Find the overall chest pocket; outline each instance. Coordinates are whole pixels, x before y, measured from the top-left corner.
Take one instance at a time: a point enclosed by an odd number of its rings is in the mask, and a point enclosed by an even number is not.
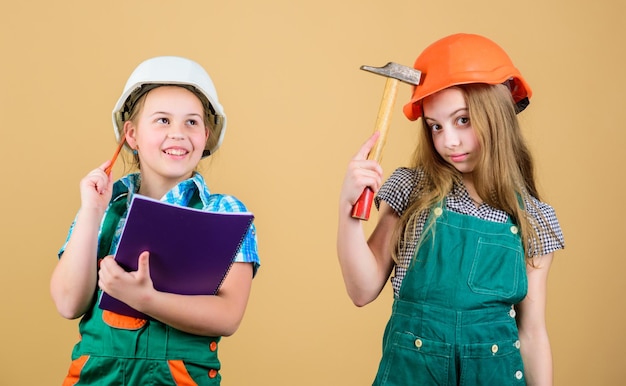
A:
[[[506,240],[494,238],[479,238],[468,278],[468,285],[474,293],[499,297],[509,300],[519,297],[523,298],[527,290],[527,283],[523,248],[517,243],[507,243]]]

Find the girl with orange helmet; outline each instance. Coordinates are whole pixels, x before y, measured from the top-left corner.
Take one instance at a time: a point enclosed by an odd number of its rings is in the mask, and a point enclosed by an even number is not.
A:
[[[175,205],[192,207],[203,211],[246,212],[244,204],[233,196],[210,192],[201,174],[196,171],[199,162],[214,153],[221,145],[226,128],[226,117],[211,78],[199,64],[186,58],[166,56],[147,59],[133,71],[112,113],[114,132],[118,140],[123,138],[128,150],[132,150],[139,171],[115,181],[109,173],[112,161],[107,161],[87,174],[80,182],[81,206],[59,255],[59,260],[51,279],[51,293],[58,312],[67,319],[81,318],[79,329],[81,338],[72,351],[72,363],[63,385],[219,385],[221,377],[217,353],[220,337],[231,335],[236,331],[244,315],[254,274],[259,266],[255,225],[251,226],[232,265],[217,294],[189,296],[155,290],[150,274],[150,251],[140,254],[137,272],[126,272],[114,259],[132,196],[140,194]],[[103,291],[150,317],[149,320],[129,317],[101,309],[98,304]]]
[[[415,87],[411,100],[403,107],[409,120],[421,119],[420,134],[411,167],[396,169],[384,184],[380,164],[366,158],[378,138],[377,132],[368,139],[349,164],[340,197],[337,250],[347,292],[356,305],[363,306],[376,299],[390,277],[394,295],[392,314],[384,333],[382,357],[374,385],[552,385],[552,359],[545,318],[547,278],[554,252],[564,247],[563,235],[553,208],[540,200],[535,184],[532,157],[524,141],[516,115],[528,105],[532,90],[502,48],[486,37],[470,34],[455,34],[434,42],[417,58],[414,67],[422,72],[422,82]],[[375,201],[379,211],[378,223],[369,238],[365,237],[360,221],[351,217],[352,207],[366,186],[378,192]]]

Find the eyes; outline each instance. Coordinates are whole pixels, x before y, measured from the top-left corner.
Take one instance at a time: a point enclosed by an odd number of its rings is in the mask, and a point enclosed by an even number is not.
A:
[[[169,118],[165,117],[159,117],[154,121],[159,124],[168,125],[171,123]],[[199,120],[190,118],[185,121],[185,125],[190,126],[195,126],[200,125],[200,121]]]
[[[438,124],[433,123],[431,124],[429,123],[428,125],[430,128],[432,132],[436,132],[440,130],[441,128],[442,127]]]
[[[470,124],[470,119],[468,116],[462,115],[455,118],[453,123],[455,127],[460,128],[471,127]],[[427,124],[430,129],[434,133],[441,131],[443,128],[443,126],[435,121],[429,120]]]

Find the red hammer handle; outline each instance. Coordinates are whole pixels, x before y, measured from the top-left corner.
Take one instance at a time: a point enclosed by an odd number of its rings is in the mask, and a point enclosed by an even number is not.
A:
[[[374,194],[373,190],[366,186],[359,198],[352,208],[352,217],[355,218],[367,221],[369,219],[371,208],[373,202]]]
[[[381,162],[382,158],[382,153],[386,140],[388,130],[390,125],[392,112],[397,93],[397,88],[400,81],[398,79],[387,77],[383,95],[378,113],[374,132],[379,131],[380,135],[374,147],[369,154],[368,159]],[[374,194],[371,188],[367,187],[363,192],[353,207],[352,213],[351,217],[367,221],[369,217]]]

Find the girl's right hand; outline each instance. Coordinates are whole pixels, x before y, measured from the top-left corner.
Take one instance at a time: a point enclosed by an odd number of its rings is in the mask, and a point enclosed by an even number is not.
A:
[[[340,209],[346,207],[350,211],[366,187],[368,187],[377,193],[382,183],[383,175],[382,166],[376,161],[367,159],[368,155],[379,137],[380,133],[376,131],[361,147],[357,153],[350,161],[347,170],[340,195]]]
[[[112,162],[108,159],[107,161],[87,174],[80,182],[81,204],[81,209],[95,209],[104,212],[108,205],[112,195],[112,183],[113,179],[105,173],[105,168]]]

